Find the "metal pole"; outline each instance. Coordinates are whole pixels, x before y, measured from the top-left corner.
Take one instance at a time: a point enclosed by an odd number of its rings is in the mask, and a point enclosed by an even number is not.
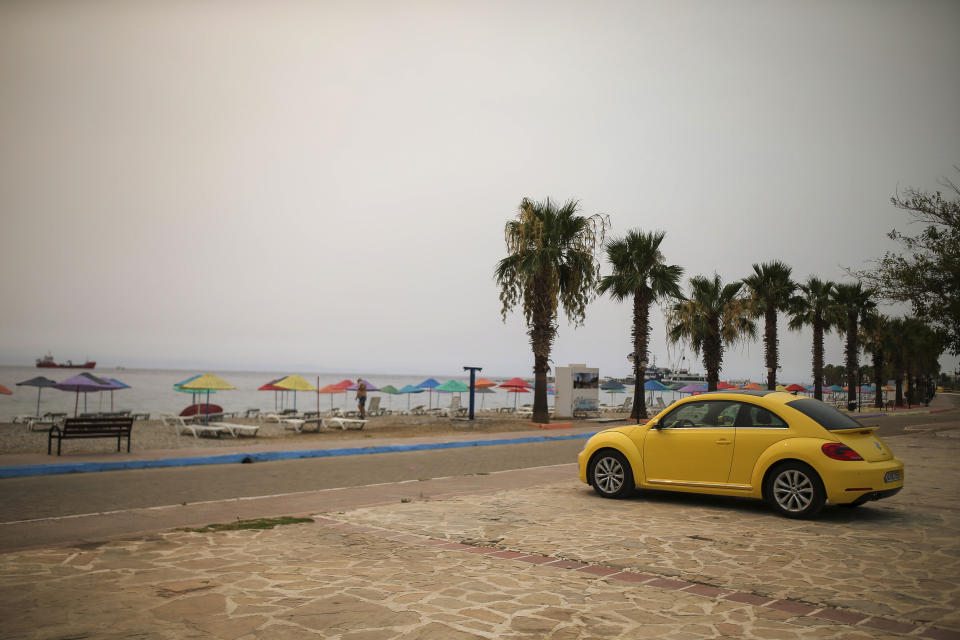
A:
[[[470,421],[474,420],[475,412],[475,389],[476,371],[482,371],[482,367],[468,366],[464,366],[463,369],[470,372],[469,408],[468,416]]]

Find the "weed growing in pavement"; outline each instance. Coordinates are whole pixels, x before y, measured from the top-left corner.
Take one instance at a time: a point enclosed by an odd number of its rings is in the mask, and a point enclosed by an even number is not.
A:
[[[211,524],[201,528],[183,528],[178,530],[182,531],[203,533],[215,531],[246,530],[256,530],[271,529],[275,526],[304,523],[313,523],[313,518],[302,518],[287,516],[273,518],[263,518],[248,520],[237,520],[236,522]]]

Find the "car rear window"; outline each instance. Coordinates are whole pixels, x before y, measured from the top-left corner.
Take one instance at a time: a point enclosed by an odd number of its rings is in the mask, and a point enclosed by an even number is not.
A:
[[[838,430],[864,427],[864,425],[846,414],[818,400],[811,398],[803,398],[786,403],[788,406],[799,411],[816,422],[827,430]]]

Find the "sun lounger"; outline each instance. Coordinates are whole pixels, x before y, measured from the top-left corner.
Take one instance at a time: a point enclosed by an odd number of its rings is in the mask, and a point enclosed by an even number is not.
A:
[[[326,418],[322,418],[320,423],[323,428],[327,428],[331,425],[339,427],[342,430],[353,429],[358,430],[362,430],[368,421],[364,419],[352,419],[337,417],[328,417]]]
[[[182,435],[188,432],[198,439],[200,435],[220,437],[224,433],[231,433],[223,427],[212,424],[192,424],[188,422],[181,416],[177,416],[170,414],[161,414],[160,418],[165,426],[173,426],[177,435]]]
[[[241,435],[253,437],[256,436],[260,426],[258,425],[247,425],[223,422],[210,423],[212,424],[210,426],[225,428],[229,434],[235,438]]]

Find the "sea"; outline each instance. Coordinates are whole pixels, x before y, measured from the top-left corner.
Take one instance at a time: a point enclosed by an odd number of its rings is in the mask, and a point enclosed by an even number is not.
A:
[[[355,407],[354,392],[330,394],[258,391],[259,387],[278,378],[297,373],[319,388],[346,380],[357,380],[357,373],[267,372],[177,370],[97,367],[93,370],[71,369],[44,369],[20,366],[0,366],[0,383],[13,391],[13,395],[0,395],[0,420],[9,420],[18,415],[34,415],[37,410],[38,389],[34,387],[15,385],[39,375],[58,382],[84,372],[116,379],[131,388],[122,390],[81,394],[45,387],[40,392],[40,414],[47,412],[65,412],[72,415],[77,402],[79,412],[117,411],[125,410],[150,413],[153,418],[162,413],[178,413],[194,401],[193,394],[175,391],[173,385],[198,374],[212,373],[234,386],[235,390],[214,392],[210,396],[210,402],[221,406],[227,412],[258,408],[265,411],[293,408],[308,410]],[[450,405],[451,393],[425,392],[417,394],[394,395],[381,393],[381,408],[404,409],[420,405],[436,407]],[[518,394],[499,388],[492,388],[490,393],[478,393],[475,402],[477,408],[494,408],[532,403],[532,393]],[[417,386],[430,376],[442,383],[452,378],[469,385],[469,377],[385,374],[361,376],[379,388],[388,384],[400,389],[407,385]],[[462,393],[460,406],[467,406],[469,393]],[[488,377],[492,382],[501,382],[507,379]],[[197,402],[206,402],[205,394]]]

